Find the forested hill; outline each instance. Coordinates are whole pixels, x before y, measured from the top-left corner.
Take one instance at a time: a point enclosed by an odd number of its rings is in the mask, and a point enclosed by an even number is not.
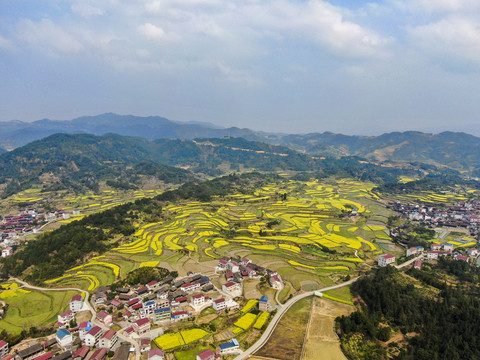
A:
[[[152,176],[166,183],[179,184],[194,178],[188,171],[155,162],[152,155],[140,145],[143,140],[110,134],[99,137],[87,134],[70,135],[66,134],[56,134],[0,155],[0,184],[8,184],[2,195],[7,196],[35,185],[43,184],[45,189],[69,189],[83,191],[87,189],[96,190],[100,181],[104,180],[115,186],[124,187],[130,187],[141,182],[141,176]]]
[[[100,181],[106,181],[108,185],[121,188],[130,188],[141,186],[146,177],[154,177],[166,183],[180,183],[193,179],[192,172],[201,177],[210,176],[218,176],[235,172],[256,171],[266,172],[291,170],[297,172],[306,172],[318,178],[334,175],[352,177],[379,183],[395,182],[399,175],[408,175],[418,177],[422,173],[413,166],[400,168],[379,166],[355,157],[347,157],[339,159],[327,158],[317,158],[294,151],[286,147],[272,145],[240,138],[218,138],[187,140],[160,139],[152,141],[137,137],[129,137],[113,134],[98,136],[87,134],[54,134],[44,139],[33,142],[25,146],[0,155],[0,184],[7,184],[3,194],[7,196],[35,185],[41,184],[47,189],[97,190]]]
[[[94,116],[86,116],[66,121],[57,121],[45,119],[29,123],[18,121],[0,122],[0,146],[8,150],[56,133],[88,133],[98,135],[114,133],[126,136],[138,136],[149,140],[160,139],[184,139],[233,137],[270,144],[281,145],[302,153],[339,158],[345,156],[357,156],[378,161],[422,162],[439,166],[447,166],[456,170],[467,171],[477,176],[480,175],[480,138],[469,134],[458,132],[443,132],[439,134],[432,134],[413,131],[388,133],[378,136],[354,136],[337,134],[330,132],[317,132],[306,134],[288,134],[268,133],[234,127],[224,128],[205,123],[191,122],[178,122],[157,116],[144,117],[108,113]]]
[[[284,147],[249,141],[239,138],[188,140],[176,140],[164,139],[152,141],[137,137],[129,137],[113,134],[98,136],[87,134],[55,134],[4,154],[0,155],[0,184],[8,184],[2,195],[7,196],[35,185],[42,184],[45,189],[56,189],[67,188],[80,191],[88,189],[96,190],[100,181],[108,181],[108,185],[126,188],[140,186],[143,178],[148,176],[154,177],[167,183],[181,183],[193,179],[192,173],[183,169],[210,176],[216,176],[232,172],[242,172],[246,170],[274,171],[281,170],[290,170],[303,171],[318,167],[315,160]]]
[[[438,134],[430,134],[411,131],[409,132],[396,132],[388,133],[378,136],[348,136],[329,132],[303,135],[289,135],[281,137],[277,142],[285,146],[312,154],[328,155],[338,157],[355,155],[378,161],[385,161],[418,162],[437,165],[445,165],[453,169],[470,171],[476,176],[480,175],[480,138],[466,133],[445,132]]]

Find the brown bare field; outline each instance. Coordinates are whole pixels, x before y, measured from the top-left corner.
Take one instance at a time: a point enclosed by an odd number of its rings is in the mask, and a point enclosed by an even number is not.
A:
[[[247,299],[258,299],[263,295],[259,290],[257,286],[259,282],[255,280],[246,279],[243,281],[244,293],[244,297]]]
[[[282,318],[269,340],[254,356],[273,358],[281,360],[300,360],[302,348],[313,299],[310,297],[301,300],[292,306]]]
[[[321,360],[347,360],[340,348],[340,342],[334,330],[334,326],[335,318],[342,315],[347,315],[354,311],[354,307],[320,298],[315,298],[315,303],[311,314],[310,325],[305,346],[305,350],[303,360],[314,360],[319,359],[319,354],[321,354]]]
[[[209,314],[198,318],[197,321],[198,324],[202,324],[209,323],[219,317],[218,316],[217,314]]]

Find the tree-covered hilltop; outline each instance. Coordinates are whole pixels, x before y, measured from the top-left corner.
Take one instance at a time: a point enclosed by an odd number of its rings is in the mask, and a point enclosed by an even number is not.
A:
[[[187,183],[175,190],[168,191],[153,198],[144,198],[103,211],[65,225],[51,232],[46,232],[11,256],[0,260],[0,276],[4,277],[13,276],[21,276],[32,283],[40,283],[46,280],[63,275],[66,270],[82,264],[95,255],[100,255],[110,248],[129,240],[135,229],[131,224],[140,217],[147,222],[157,222],[165,219],[162,210],[164,203],[182,200],[193,200],[207,202],[214,196],[220,196],[236,193],[250,193],[274,180],[282,180],[276,176],[257,173],[249,173],[241,175],[231,175],[199,183]]]
[[[36,141],[7,153],[0,155],[0,184],[8,184],[3,192],[4,197],[10,195],[35,185],[42,184],[46,190],[62,189],[67,188],[81,192],[87,190],[97,190],[99,181],[106,180],[114,187],[130,187],[140,184],[139,176],[144,175],[152,176],[167,183],[177,184],[193,179],[192,175],[187,171],[162,164],[154,161],[154,157],[141,145],[142,140],[112,134],[108,134],[100,137],[87,134],[68,135],[64,134],[56,134],[47,138]]]
[[[415,271],[410,274],[418,280],[406,277],[392,266],[375,270],[368,276],[362,278],[352,285],[352,292],[358,300],[358,310],[350,315],[337,318],[337,327],[345,353],[349,359],[385,359],[389,358],[414,360],[449,359],[480,359],[480,341],[477,336],[480,323],[480,300],[477,295],[468,290],[476,287],[477,285],[467,288],[452,286],[440,276],[434,272]],[[449,260],[453,265],[441,264],[439,271],[445,271],[450,278],[454,275],[454,271],[471,273],[462,267],[458,267],[455,261]],[[385,343],[395,334],[397,340],[389,345]]]
[[[315,158],[308,155],[298,153],[285,147],[237,138],[182,140],[163,139],[150,141],[146,139],[109,134],[98,136],[86,134],[56,134],[0,155],[0,184],[6,184],[2,196],[8,196],[36,185],[42,185],[45,190],[69,189],[79,192],[90,190],[96,191],[102,181],[113,188],[126,189],[139,187],[147,178],[154,178],[165,183],[176,184],[195,180],[190,172],[211,176],[218,176],[228,173],[256,170],[266,172],[274,171],[317,172],[318,178],[334,175],[384,183],[393,181],[400,175],[418,176],[422,174],[414,166],[394,167],[386,167],[370,163],[359,157],[329,158]],[[190,173],[180,168],[189,168]]]
[[[407,194],[416,193],[422,191],[430,191],[437,192],[444,191],[448,186],[463,185],[475,188],[480,188],[480,183],[477,181],[464,179],[459,173],[452,171],[444,170],[441,172],[434,172],[418,180],[402,183],[395,181],[384,183],[373,189],[373,191],[378,193],[401,194]]]

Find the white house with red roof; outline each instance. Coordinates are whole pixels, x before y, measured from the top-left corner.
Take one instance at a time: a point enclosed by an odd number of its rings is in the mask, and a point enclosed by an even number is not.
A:
[[[224,298],[221,298],[213,300],[213,304],[212,304],[215,311],[221,311],[226,309],[226,302]]]
[[[1,256],[3,257],[7,257],[13,255],[13,248],[10,246],[8,246],[2,249],[2,253]]]
[[[3,340],[0,340],[0,359],[1,359],[7,355],[8,355],[9,350],[9,346],[8,343]]]
[[[102,335],[102,330],[99,326],[95,326],[89,330],[86,334],[84,340],[84,344],[87,346],[91,347],[95,346],[95,345]]]
[[[58,323],[60,328],[66,327],[68,325],[70,321],[74,319],[74,315],[73,311],[69,310],[57,316]]]
[[[103,334],[98,341],[98,347],[101,348],[111,349],[114,346],[118,339],[116,331],[110,329]]]
[[[466,256],[464,256],[460,254],[456,254],[452,257],[456,260],[465,261],[465,262],[469,262],[469,258]]]
[[[199,282],[196,282],[192,283],[188,283],[181,285],[181,290],[182,290],[188,293],[191,292],[193,292],[199,289],[200,288],[200,284]]]
[[[199,307],[205,304],[206,299],[204,294],[202,293],[198,294],[191,297],[191,305],[194,307]]]
[[[283,285],[283,284],[279,276],[277,275],[273,275],[269,277],[269,283],[272,288],[276,289],[280,289]]]
[[[143,319],[139,319],[133,322],[133,326],[136,333],[140,335],[150,330],[151,328],[150,320],[147,318],[141,318]]]
[[[158,282],[159,281],[154,280],[146,284],[146,286],[150,291],[154,291],[158,289],[159,289],[160,285]]]
[[[77,294],[72,297],[69,304],[70,310],[74,313],[81,311],[81,310],[83,306],[83,300],[81,295],[79,294]]]
[[[441,244],[433,243],[435,244],[431,244],[431,250],[436,251],[437,251],[441,250],[442,246]]]
[[[233,297],[241,296],[242,294],[242,285],[239,283],[231,281],[228,282],[221,286],[223,291],[224,292],[232,296]]]
[[[104,310],[101,310],[97,315],[97,319],[103,323],[108,326],[112,323],[113,319],[111,314],[110,314]]]
[[[383,267],[387,266],[394,263],[395,262],[395,258],[393,255],[389,254],[384,254],[380,256],[378,260],[378,266]]]

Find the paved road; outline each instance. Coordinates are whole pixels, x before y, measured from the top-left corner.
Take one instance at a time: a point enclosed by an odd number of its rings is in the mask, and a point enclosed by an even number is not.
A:
[[[283,305],[281,307],[273,318],[265,331],[257,342],[248,349],[240,353],[234,360],[242,360],[247,358],[252,355],[256,352],[268,341],[276,327],[285,313],[288,311],[291,306],[300,300],[313,295],[317,292],[324,292],[330,290],[337,289],[346,286],[350,285],[359,279],[359,276],[346,282],[336,285],[328,287],[315,291],[304,293],[296,296],[292,298]],[[395,265],[396,268],[399,269],[403,268],[411,264],[415,261],[423,257],[423,255],[419,256],[399,265]]]
[[[418,256],[401,264],[402,265],[395,265],[396,268],[399,269],[403,268],[422,258],[423,258],[423,254],[422,254]]]
[[[281,307],[273,318],[265,331],[257,342],[248,349],[240,353],[234,360],[240,360],[245,359],[252,355],[262,347],[269,339],[282,317],[290,308],[294,304],[300,300],[314,295],[316,291],[313,291],[300,294],[294,297],[289,300],[283,305]],[[341,284],[336,285],[324,288],[317,291],[322,292],[339,288],[350,285],[359,279],[358,277],[350,280]]]
[[[80,292],[84,294],[84,302],[87,306],[89,311],[91,314],[91,321],[90,319],[92,325],[100,326],[104,330],[109,330],[110,328],[100,322],[96,320],[96,313],[94,309],[88,300],[89,295],[88,291],[82,289],[76,288],[44,288],[31,285],[19,279],[15,278],[11,278],[8,280],[14,281],[22,285],[21,287],[35,290],[44,291],[76,291]],[[140,346],[136,340],[124,334],[118,336],[121,341],[127,341],[133,344],[135,348],[136,356],[136,360],[140,360]]]

